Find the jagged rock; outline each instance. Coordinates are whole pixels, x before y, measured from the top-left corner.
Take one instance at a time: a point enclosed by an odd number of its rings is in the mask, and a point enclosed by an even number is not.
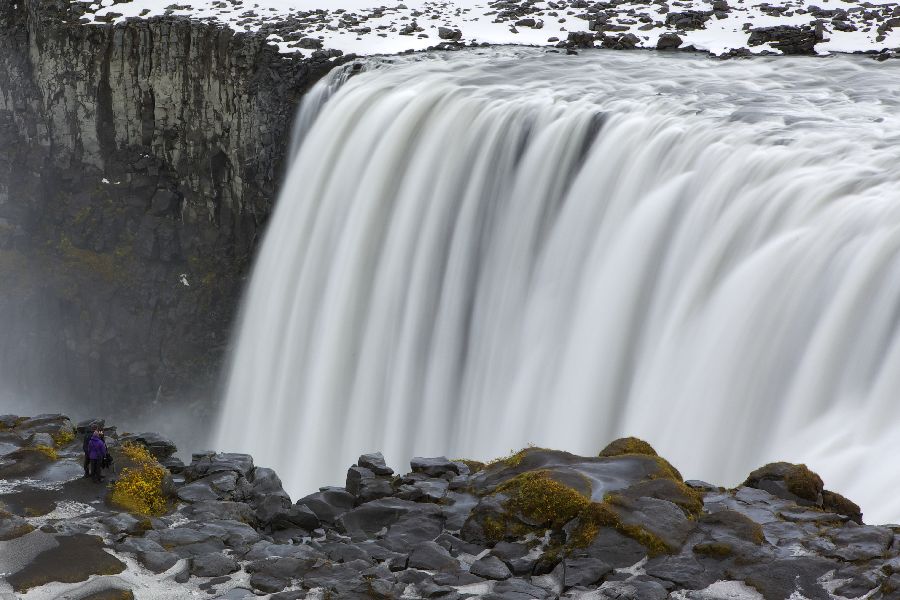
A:
[[[201,577],[218,577],[228,575],[240,569],[239,565],[232,557],[219,553],[215,553],[196,557],[191,560],[191,575]]]
[[[367,468],[359,466],[353,466],[347,471],[346,488],[348,492],[357,498],[358,503],[363,503],[392,495],[393,491],[393,487],[389,481],[377,476],[373,471]]]
[[[569,47],[582,48],[590,48],[594,46],[595,35],[591,32],[568,32],[566,43]]]
[[[411,460],[411,468],[414,473],[421,473],[429,477],[440,477],[448,475],[454,476],[459,475],[461,471],[465,466],[458,462],[451,461],[444,457],[429,458],[417,457]]]
[[[438,38],[445,40],[451,40],[453,41],[461,39],[462,33],[459,29],[444,27],[438,27]]]
[[[249,485],[236,471],[220,471],[196,480],[178,489],[177,494],[180,499],[186,502],[212,501],[219,500],[243,500],[247,498]]]
[[[197,454],[193,455],[191,464],[183,470],[187,481],[194,481],[213,474],[222,473],[233,473],[246,479],[254,468],[253,458],[247,454],[225,453],[210,453],[206,454]]]
[[[268,522],[270,527],[274,530],[280,530],[294,528],[299,528],[309,531],[313,531],[321,526],[321,523],[317,516],[306,506],[302,505],[293,505],[276,512]]]
[[[109,529],[110,533],[117,534],[140,535],[150,528],[149,520],[145,518],[139,519],[128,513],[118,513],[104,518],[100,521]]]
[[[126,435],[120,437],[120,441],[124,443],[128,442],[140,444],[146,447],[151,454],[159,461],[167,460],[177,452],[177,447],[170,439],[155,433],[143,433],[136,435]]]
[[[820,477],[805,466],[782,462],[768,464],[752,472],[743,485],[767,491],[778,497],[793,501],[805,505],[821,506],[823,502],[822,497],[824,485]]]
[[[664,600],[669,597],[668,590],[659,581],[650,581],[637,579],[626,581],[613,581],[604,583],[598,588],[599,600]]]
[[[581,558],[565,559],[562,563],[564,575],[564,584],[566,588],[578,586],[586,587],[591,586],[601,581],[609,573],[614,569],[611,566],[601,560],[587,557],[589,558]]]
[[[681,37],[674,33],[667,32],[660,35],[656,45],[657,50],[665,51],[666,50],[674,50],[680,47],[683,42]]]
[[[508,566],[500,559],[493,555],[489,555],[474,562],[468,571],[474,575],[487,579],[496,580],[502,580],[507,579],[513,575]]]
[[[431,505],[390,498],[386,498],[367,503],[347,512],[338,518],[338,523],[347,534],[354,540],[369,539],[382,530],[391,528],[402,522],[421,527],[426,520],[440,519],[440,508]],[[440,532],[439,530],[431,539],[435,538]]]
[[[220,520],[237,521],[253,525],[257,523],[256,513],[251,506],[242,502],[208,500],[204,501],[194,501],[191,505],[184,508],[183,513],[186,517],[197,521]]]
[[[669,12],[666,16],[666,25],[686,30],[704,29],[706,23],[713,15],[713,11],[701,11],[690,10],[679,12]]]
[[[387,466],[384,457],[380,451],[375,453],[365,454],[360,456],[357,462],[358,466],[371,470],[375,475],[384,476],[391,476],[395,472],[391,468]]]
[[[820,28],[808,26],[779,25],[771,27],[751,28],[747,44],[752,47],[767,43],[787,55],[804,54],[815,54],[815,44],[823,40],[823,36]]]
[[[250,578],[249,583],[255,589],[267,593],[273,593],[282,591],[289,583],[289,579],[283,579],[262,573],[254,573]]]
[[[178,562],[179,558],[176,554],[164,551],[151,551],[147,552],[142,552],[138,553],[138,559],[145,568],[156,574],[167,571],[173,567]]]
[[[311,510],[321,522],[330,523],[336,523],[339,517],[351,509],[355,506],[355,499],[353,495],[342,489],[336,488],[329,488],[322,491],[314,493],[297,501],[297,504],[305,506]]]
[[[460,568],[459,562],[451,556],[447,550],[438,544],[432,541],[424,541],[413,546],[409,556],[409,567],[419,569],[431,571],[454,571]]]
[[[845,526],[825,532],[834,544],[832,550],[825,549],[824,555],[850,562],[861,561],[884,557],[894,540],[894,532],[887,528],[862,525],[849,524]]]

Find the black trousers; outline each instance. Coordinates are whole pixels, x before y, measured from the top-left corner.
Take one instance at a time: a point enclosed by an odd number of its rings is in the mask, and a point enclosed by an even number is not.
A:
[[[96,483],[101,481],[101,459],[91,459],[90,462],[91,475],[93,479]]]
[[[90,460],[87,453],[85,451],[84,456],[84,472],[85,476],[89,476],[91,475],[90,464]]]

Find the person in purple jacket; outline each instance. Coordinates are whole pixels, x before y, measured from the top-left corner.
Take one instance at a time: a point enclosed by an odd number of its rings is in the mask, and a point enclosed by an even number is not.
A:
[[[90,463],[91,474],[94,482],[100,483],[103,479],[101,475],[101,464],[103,459],[107,453],[107,448],[104,441],[101,439],[99,431],[94,431],[88,445],[88,456]]]

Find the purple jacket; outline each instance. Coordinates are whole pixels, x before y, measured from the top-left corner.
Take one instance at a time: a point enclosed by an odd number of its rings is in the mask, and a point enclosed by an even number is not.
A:
[[[99,460],[103,459],[107,452],[106,444],[98,437],[92,437],[88,444],[88,458],[92,460]]]

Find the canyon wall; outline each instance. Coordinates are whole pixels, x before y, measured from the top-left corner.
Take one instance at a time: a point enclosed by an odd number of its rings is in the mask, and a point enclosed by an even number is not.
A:
[[[74,404],[88,410],[110,410],[188,396],[208,408],[251,256],[273,202],[282,171],[294,111],[303,92],[335,64],[324,56],[304,60],[282,56],[260,37],[178,18],[158,18],[101,26],[80,24],[66,1],[27,0],[0,6],[0,395],[52,406]]]

